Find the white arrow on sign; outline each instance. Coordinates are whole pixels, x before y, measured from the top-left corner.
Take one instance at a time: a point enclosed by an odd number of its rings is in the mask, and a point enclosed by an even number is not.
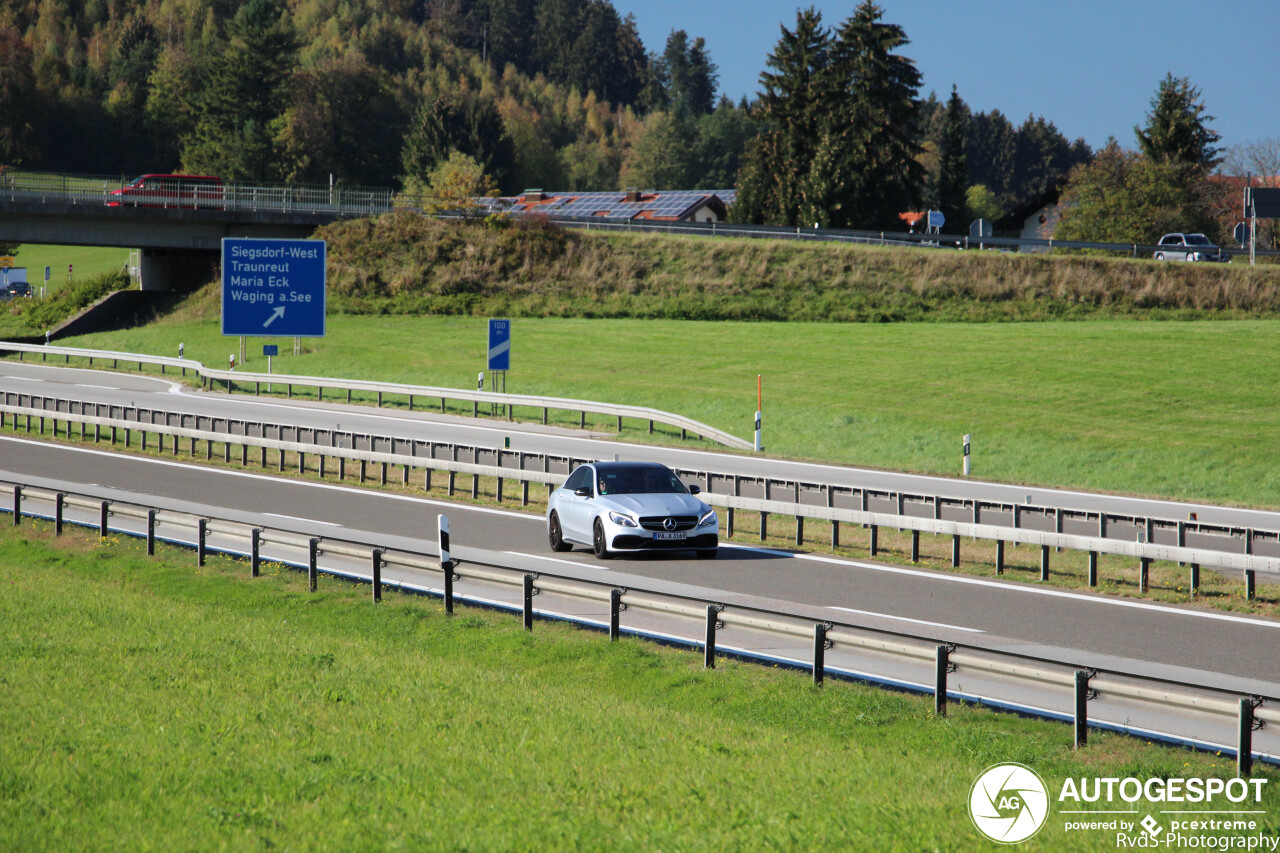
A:
[[[264,322],[263,326],[264,328],[270,326],[276,319],[284,316],[285,310],[285,306],[277,306],[271,316]]]

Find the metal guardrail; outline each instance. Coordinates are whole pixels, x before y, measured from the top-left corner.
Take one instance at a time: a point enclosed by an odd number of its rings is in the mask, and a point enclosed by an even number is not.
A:
[[[66,522],[96,528],[104,538],[112,532],[146,538],[148,554],[154,554],[156,540],[195,548],[201,567],[210,552],[249,558],[251,576],[258,576],[264,559],[307,571],[310,591],[316,591],[319,573],[370,584],[374,602],[381,601],[383,586],[442,598],[450,614],[457,600],[522,613],[525,629],[532,630],[536,616],[607,629],[612,640],[624,633],[670,641],[673,635],[635,625],[622,628],[621,614],[634,608],[703,628],[701,636],[681,640],[704,651],[704,667],[714,668],[717,657],[730,654],[750,660],[780,662],[811,673],[815,684],[822,684],[826,675],[884,683],[885,677],[828,662],[828,656],[842,655],[854,665],[866,653],[889,659],[893,686],[933,695],[936,714],[945,715],[949,698],[964,699],[1073,723],[1075,747],[1086,746],[1089,727],[1134,732],[1128,715],[1116,723],[1090,717],[1090,703],[1100,701],[1179,715],[1184,724],[1218,729],[1234,722],[1238,775],[1249,776],[1255,756],[1253,732],[1280,721],[1280,699],[1116,670],[1100,670],[1067,661],[943,641],[933,637],[826,620],[816,621],[802,612],[752,607],[546,572],[531,572],[512,565],[452,559],[448,544],[434,555],[389,547],[375,540],[312,536],[228,518],[162,509],[86,493],[53,492],[10,481],[2,489],[10,501],[0,511],[9,512],[15,525],[32,515],[52,520],[59,534]],[[725,644],[717,635],[726,629],[758,633],[812,646],[810,660],[778,658],[775,640],[756,650],[747,643]],[[544,592],[609,606],[599,617],[534,608],[535,595]],[[522,589],[522,603],[515,607],[478,594],[455,593],[458,580]],[[1069,713],[1028,704],[1021,694],[1028,689],[1071,699]],[[440,587],[426,587],[416,580],[383,580],[383,568],[398,568],[439,577]],[[353,571],[348,563],[334,564],[332,556],[366,563],[370,572]],[[1204,736],[1191,743],[1203,749],[1222,748]],[[933,674],[932,684],[915,681],[922,667]],[[951,679],[968,678],[968,688],[953,691]],[[1154,738],[1187,742],[1184,733]],[[1261,753],[1262,759],[1280,764],[1280,755]],[[43,504],[53,511],[33,512],[32,504]],[[77,519],[68,514],[68,509],[82,511]]]
[[[139,371],[146,364],[183,371],[190,370],[200,376],[204,385],[221,382],[229,393],[252,384],[257,394],[267,384],[284,386],[291,397],[293,387],[315,388],[318,399],[323,399],[325,389],[346,391],[349,403],[352,391],[377,393],[379,406],[387,394],[407,398],[411,410],[417,397],[440,399],[440,411],[445,411],[446,400],[471,402],[475,416],[481,403],[506,407],[509,420],[514,418],[514,406],[542,410],[542,423],[548,423],[548,411],[552,409],[579,413],[579,427],[584,427],[587,412],[614,417],[621,433],[623,419],[646,421],[651,434],[655,423],[681,429],[683,439],[688,433],[727,446],[746,449],[754,447],[751,443],[718,429],[683,416],[650,408],[564,398],[534,396],[374,381],[259,373],[209,368],[195,360],[141,354],[0,341],[0,352],[17,352],[20,358],[27,353],[39,353],[45,361],[49,355],[63,356],[67,364],[72,357],[87,359],[91,366],[95,360],[112,362],[113,367],[137,363]]]
[[[901,512],[905,499],[899,494],[899,511],[889,512],[833,506],[828,492],[828,506],[823,506],[713,492],[711,475],[705,475],[708,488],[701,496],[709,504],[727,509],[726,533],[732,535],[734,509],[760,513],[762,539],[770,515],[794,516],[799,531],[805,519],[831,521],[834,539],[841,523],[867,526],[870,532],[871,556],[876,556],[879,527],[912,532],[912,559],[918,556],[920,532],[952,537],[952,566],[960,565],[960,542],[965,537],[997,543],[996,572],[1003,573],[1004,546],[1009,543],[1041,547],[1041,579],[1048,581],[1050,554],[1055,547],[1088,553],[1090,585],[1096,585],[1100,553],[1136,558],[1140,565],[1140,592],[1147,592],[1149,568],[1153,561],[1174,561],[1190,565],[1195,590],[1201,568],[1243,572],[1247,598],[1253,598],[1259,571],[1273,581],[1280,580],[1280,557],[1252,554],[1253,531],[1246,536],[1246,553],[1234,553],[1214,548],[1184,546],[1185,522],[1175,522],[1179,537],[1176,545],[1154,543],[1149,534],[1139,541],[1119,540],[1105,536],[1106,516],[1100,517],[1096,536],[1026,528],[1018,525],[1020,507],[1014,507],[1014,526],[967,521],[912,516]],[[117,441],[117,430],[125,431],[126,446],[131,443],[131,431],[138,431],[145,451],[148,432],[173,438],[174,453],[178,452],[177,438],[187,438],[194,456],[196,440],[205,442],[206,458],[212,458],[214,443],[222,443],[224,461],[231,462],[233,444],[241,446],[240,463],[248,465],[248,447],[260,447],[260,465],[267,466],[266,450],[277,451],[279,470],[284,470],[286,453],[296,454],[299,472],[307,471],[307,455],[315,457],[318,473],[324,478],[326,457],[339,459],[338,477],[345,476],[345,461],[360,462],[363,482],[367,463],[382,464],[381,483],[387,483],[387,466],[401,466],[406,485],[414,468],[424,470],[424,485],[429,489],[432,470],[448,472],[448,495],[455,493],[455,474],[472,475],[471,492],[477,496],[479,476],[495,479],[498,502],[502,502],[504,479],[520,483],[522,506],[529,503],[528,483],[539,483],[550,488],[562,483],[573,466],[569,459],[564,473],[549,471],[549,456],[542,455],[544,471],[531,471],[522,466],[529,453],[516,454],[522,467],[502,466],[500,454],[495,466],[433,457],[436,443],[387,437],[389,451],[377,451],[375,437],[368,435],[369,450],[341,447],[339,438],[354,434],[327,431],[328,444],[316,443],[316,430],[311,429],[313,442],[299,440],[307,428],[276,424],[277,438],[267,438],[268,424],[259,424],[261,435],[238,434],[218,431],[181,426],[188,415],[180,415],[180,425],[145,423],[123,417],[88,415],[5,403],[0,406],[0,430],[7,421],[15,431],[24,416],[30,431],[32,418],[52,419],[55,438],[59,421],[65,421],[68,438],[73,423],[81,424],[81,438],[86,438],[85,427],[94,426],[94,440],[100,440],[102,427],[112,430],[111,441]],[[431,444],[431,456],[416,455],[419,447]],[[408,445],[410,453],[396,453],[397,441]],[[297,440],[289,441],[283,437],[290,428]],[[1145,526],[1150,532],[1155,520],[1147,518]],[[941,497],[933,496],[934,507],[941,507]],[[869,502],[863,492],[863,507]]]

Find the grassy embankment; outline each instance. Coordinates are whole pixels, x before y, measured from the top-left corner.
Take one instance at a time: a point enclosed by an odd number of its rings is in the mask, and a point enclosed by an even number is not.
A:
[[[1232,761],[1098,733],[1080,754],[1069,750],[1069,727],[954,705],[948,719],[933,718],[931,700],[834,682],[815,690],[803,674],[725,661],[714,671],[702,671],[700,655],[540,622],[526,635],[515,618],[464,608],[450,618],[436,601],[391,596],[374,606],[361,588],[329,580],[310,596],[302,576],[271,567],[253,582],[243,564],[219,558],[197,571],[191,553],[165,548],[151,561],[140,543],[74,532],[55,542],[48,525],[27,523],[20,530],[0,524],[0,732],[0,848],[12,850],[355,849],[765,849],[970,850],[982,846],[964,809],[972,779],[992,762],[1020,761],[1038,770],[1054,793],[1068,776],[1231,776]],[[1063,818],[1052,818],[1028,850],[1092,850],[1112,839],[1062,831]],[[1263,834],[1278,832],[1276,771],[1259,768],[1268,779]]]

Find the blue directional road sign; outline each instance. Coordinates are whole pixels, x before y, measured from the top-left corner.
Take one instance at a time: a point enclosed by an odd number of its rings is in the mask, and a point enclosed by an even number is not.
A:
[[[494,371],[506,371],[510,369],[511,324],[508,319],[490,319],[488,329],[488,369]]]
[[[222,335],[234,336],[323,337],[325,333],[326,244],[324,240],[226,238],[222,240]]]
[[[263,356],[274,356],[278,355],[278,345],[263,345]]]

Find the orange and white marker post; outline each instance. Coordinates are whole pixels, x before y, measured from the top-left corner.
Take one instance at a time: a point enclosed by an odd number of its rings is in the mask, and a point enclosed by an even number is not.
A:
[[[757,452],[762,452],[761,435],[762,403],[762,386],[761,375],[757,375],[758,407],[755,416],[754,450]]]

